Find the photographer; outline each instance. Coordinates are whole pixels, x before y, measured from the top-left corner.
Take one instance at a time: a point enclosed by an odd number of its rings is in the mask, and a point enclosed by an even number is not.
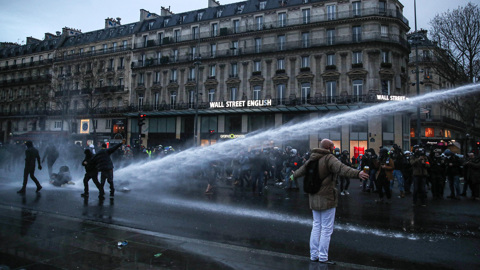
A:
[[[424,148],[416,148],[414,154],[413,158],[411,158],[410,163],[413,169],[413,205],[415,206],[417,203],[417,199],[420,198],[421,206],[426,206],[426,197],[427,199],[426,190],[426,182],[428,175],[428,169],[430,165],[426,156]]]
[[[430,167],[428,171],[429,172],[430,180],[432,184],[432,194],[434,199],[443,199],[445,180],[444,173],[446,168],[444,159],[441,155],[441,149],[433,149],[433,153],[430,153],[429,158],[430,163]]]

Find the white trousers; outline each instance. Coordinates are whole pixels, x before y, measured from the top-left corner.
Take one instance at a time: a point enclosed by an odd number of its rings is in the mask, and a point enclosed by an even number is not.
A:
[[[316,210],[312,210],[313,216],[313,224],[310,239],[310,256],[311,260],[316,260],[317,258],[321,261],[328,261],[328,253],[331,236],[334,226],[336,208],[332,208],[330,209],[320,211]]]

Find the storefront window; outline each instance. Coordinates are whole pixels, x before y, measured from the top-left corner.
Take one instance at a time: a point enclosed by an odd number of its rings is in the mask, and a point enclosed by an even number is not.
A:
[[[425,128],[425,137],[434,137],[434,128]]]

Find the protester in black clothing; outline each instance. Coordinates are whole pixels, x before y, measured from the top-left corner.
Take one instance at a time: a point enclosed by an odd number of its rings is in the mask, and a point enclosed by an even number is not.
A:
[[[349,195],[348,188],[350,184],[350,178],[342,176],[339,176],[340,182],[340,194],[343,195]],[[350,167],[352,166],[352,163],[350,161],[349,156],[348,158],[349,153],[347,150],[343,150],[342,153],[338,159],[344,164]]]
[[[252,192],[255,192],[257,190],[259,195],[263,194],[264,181],[268,168],[268,164],[264,156],[261,152],[260,150],[255,150],[250,160],[251,162],[251,174],[252,188]]]
[[[379,161],[380,165],[378,170],[376,174],[377,183],[377,187],[379,195],[379,200],[375,201],[378,203],[384,203],[383,196],[383,192],[385,192],[387,199],[386,203],[389,204],[391,201],[391,192],[390,183],[393,179],[393,172],[395,168],[395,164],[393,160],[389,157],[388,150],[384,148],[381,148],[379,154],[380,154]]]
[[[441,155],[441,149],[437,149],[433,150],[433,153],[430,153],[429,158],[430,167],[428,170],[430,181],[432,185],[431,191],[434,199],[443,199],[445,182],[445,168],[446,168],[444,159]]]
[[[29,174],[31,176],[29,177],[33,180],[37,187],[36,192],[39,192],[42,188],[42,186],[34,175],[35,169],[35,162],[37,159],[38,165],[38,169],[40,170],[42,169],[40,157],[38,150],[34,147],[33,148],[33,144],[31,141],[27,141],[25,144],[27,148],[25,151],[25,159],[24,176],[22,188],[16,193],[22,193],[22,194],[26,192],[26,188],[28,177]]]
[[[92,158],[92,162],[96,165],[97,170],[101,172],[101,193],[104,194],[104,186],[106,181],[108,181],[110,188],[110,197],[113,198],[115,192],[113,180],[113,170],[114,166],[110,156],[119,148],[126,142],[125,138],[122,142],[112,147],[107,149],[105,143],[102,144],[102,149],[98,151],[98,153]],[[99,198],[103,199],[103,195]]]
[[[410,165],[411,152],[409,151],[405,151],[404,154],[404,160],[403,169],[402,173],[404,178],[404,186],[405,194],[411,194],[411,188],[413,180],[413,169],[411,163]]]
[[[53,142],[50,142],[45,151],[44,158],[43,156],[42,163],[47,159],[47,164],[48,172],[49,176],[52,176],[52,171],[53,165],[57,159],[59,155],[59,153]]]
[[[104,196],[104,191],[101,185],[98,180],[98,171],[95,164],[91,161],[93,157],[93,155],[90,149],[85,149],[84,154],[85,152],[85,158],[82,163],[82,164],[85,168],[86,173],[85,174],[83,181],[84,185],[84,193],[80,195],[85,198],[89,196],[89,189],[88,182],[91,178],[99,191],[99,196],[100,198]]]

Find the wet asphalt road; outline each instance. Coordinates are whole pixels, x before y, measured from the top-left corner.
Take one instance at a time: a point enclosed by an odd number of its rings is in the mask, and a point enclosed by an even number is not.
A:
[[[229,250],[238,255],[238,262],[247,250],[249,254],[257,254],[257,267],[247,263],[231,265],[231,269],[302,269],[308,266],[308,243],[312,220],[307,198],[302,192],[286,191],[274,185],[270,185],[268,191],[262,196],[255,195],[248,189],[233,188],[228,183],[220,182],[214,195],[210,196],[203,194],[205,186],[203,182],[193,182],[188,189],[163,189],[159,183],[150,184],[150,188],[136,188],[134,184],[129,185],[130,192],[117,192],[114,200],[98,201],[97,192],[91,183],[91,197],[87,200],[81,199],[82,186],[79,181],[73,186],[58,188],[45,183],[40,195],[35,194],[34,185],[30,181],[25,197],[15,193],[21,182],[13,183],[5,178],[0,178],[0,202],[3,223],[2,230],[7,229],[7,216],[13,213],[7,209],[22,209],[20,218],[8,219],[17,222],[28,220],[32,213],[47,216],[64,217],[74,224],[84,222],[105,228],[119,226],[167,236],[172,239],[221,245],[217,253]],[[403,199],[394,199],[392,205],[378,205],[374,203],[377,194],[361,193],[358,180],[352,180],[349,196],[341,196],[336,217],[335,228],[330,247],[330,259],[340,262],[338,266],[330,269],[371,268],[404,269],[480,269],[480,202],[463,198],[459,201],[444,200],[434,201],[430,197],[427,207],[412,207],[410,197]],[[46,226],[35,228],[43,222],[34,219],[28,226],[28,230],[49,230]],[[197,248],[189,251],[203,257],[216,249],[204,250]],[[288,263],[271,263],[271,256],[286,258]],[[3,251],[17,243],[1,241]],[[212,265],[204,269],[221,269],[225,267]],[[192,265],[181,269],[201,269]],[[43,235],[56,235],[51,232],[44,232]],[[163,269],[175,269],[166,265]],[[130,269],[126,268],[114,267],[110,269]],[[9,255],[9,261],[16,261]],[[121,185],[117,185],[117,190],[121,190]],[[63,265],[62,269],[72,269]]]

